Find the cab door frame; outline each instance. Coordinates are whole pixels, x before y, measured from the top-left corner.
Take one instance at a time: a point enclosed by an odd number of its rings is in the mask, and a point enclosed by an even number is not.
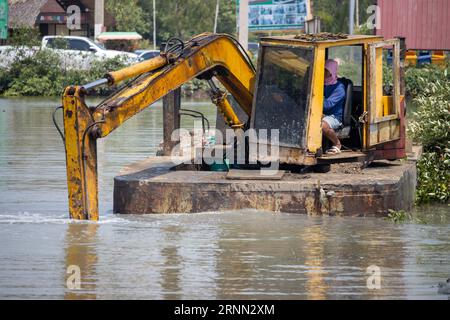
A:
[[[367,89],[367,108],[366,110],[368,114],[366,124],[366,149],[369,150],[381,144],[399,140],[401,125],[400,121],[401,99],[400,74],[400,39],[389,40],[368,44],[367,57],[367,79],[366,83]],[[393,91],[392,102],[393,110],[387,115],[383,114],[383,101],[391,98],[383,96],[382,90],[383,86],[383,72],[382,72],[383,58],[382,50],[386,47],[393,47]]]

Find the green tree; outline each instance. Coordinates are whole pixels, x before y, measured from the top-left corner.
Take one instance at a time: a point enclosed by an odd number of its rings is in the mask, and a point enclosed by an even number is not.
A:
[[[323,31],[339,33],[340,32],[348,33],[349,15],[349,4],[350,0],[313,0],[312,3],[313,15],[320,17],[322,22],[322,29]],[[360,30],[364,30],[364,32],[371,32],[363,27],[369,16],[367,12],[368,7],[376,3],[376,0],[359,0],[359,18],[362,28],[357,28],[356,31]]]
[[[7,44],[14,47],[21,46],[33,47],[34,46],[40,46],[41,42],[41,38],[40,34],[39,29],[35,28],[17,26],[13,28],[12,36],[7,40]]]
[[[220,0],[220,9],[218,23],[218,27],[217,32],[221,33],[225,33],[233,35],[236,35],[236,25],[237,21],[236,12],[236,0]]]
[[[160,0],[156,0],[157,22],[157,42],[161,42],[173,36],[179,37],[186,40],[195,35],[205,32],[213,32],[215,14],[216,0],[174,0],[168,1]],[[236,2],[233,0],[220,0],[220,9],[218,23],[218,32],[234,34],[236,23]],[[153,17],[153,0],[139,0],[139,3],[143,10],[147,21],[152,21]],[[153,31],[151,27],[144,34],[145,38],[151,39]]]
[[[147,16],[144,12],[141,6],[139,5],[138,0],[106,0],[106,8],[107,12],[111,14],[114,18],[116,23],[115,28],[116,31],[133,31],[141,33],[145,33],[148,32],[149,24],[147,18],[146,20]]]

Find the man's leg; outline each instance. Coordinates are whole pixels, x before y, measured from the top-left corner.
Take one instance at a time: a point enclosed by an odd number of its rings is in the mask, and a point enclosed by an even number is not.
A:
[[[336,133],[335,132],[326,121],[322,121],[322,127],[324,135],[333,143],[333,146],[335,146],[341,149],[341,143]]]

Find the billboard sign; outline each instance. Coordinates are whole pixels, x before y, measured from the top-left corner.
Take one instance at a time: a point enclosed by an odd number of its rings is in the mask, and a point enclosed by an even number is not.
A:
[[[305,29],[305,22],[308,12],[308,0],[249,0],[249,31],[266,30],[302,29]],[[239,5],[239,0],[238,1],[238,7]]]
[[[0,0],[0,39],[7,39],[8,33],[8,0]]]

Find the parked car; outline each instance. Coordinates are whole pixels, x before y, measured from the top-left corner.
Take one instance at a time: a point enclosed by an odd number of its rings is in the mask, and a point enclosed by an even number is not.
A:
[[[160,55],[160,51],[158,50],[136,50],[135,52],[138,56],[139,61],[143,61],[152,59],[153,58]]]
[[[73,67],[88,68],[92,60],[102,60],[112,58],[120,57],[124,58],[126,62],[131,64],[139,61],[137,54],[127,52],[105,49],[103,45],[95,42],[88,38],[75,36],[45,36],[42,40],[42,49],[46,49],[55,50],[63,59],[65,63]]]
[[[254,52],[256,52],[256,54],[259,50],[259,43],[254,43],[250,42],[249,44],[248,42],[248,50]]]
[[[258,58],[259,50],[259,43],[254,43],[250,42],[249,44],[248,42],[248,51],[252,54],[252,58],[256,59]]]

